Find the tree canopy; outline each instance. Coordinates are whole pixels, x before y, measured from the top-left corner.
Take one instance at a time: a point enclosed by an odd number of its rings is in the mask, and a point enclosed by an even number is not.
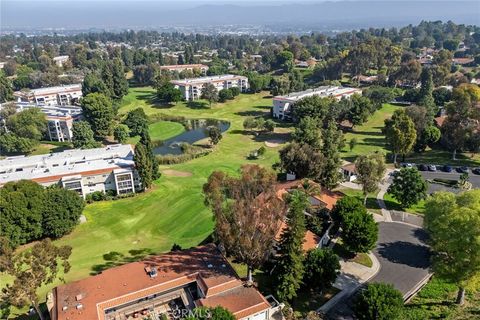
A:
[[[401,317],[403,306],[403,298],[401,293],[390,284],[376,283],[370,283],[355,297],[353,308],[356,317],[361,320],[370,320],[374,319],[379,320],[390,320],[401,319]]]
[[[421,200],[426,198],[427,194],[428,183],[426,182],[416,168],[403,168],[399,171],[395,171],[393,174],[393,181],[388,189],[388,193],[389,193],[398,201],[399,201],[403,208],[408,208],[417,203]]]

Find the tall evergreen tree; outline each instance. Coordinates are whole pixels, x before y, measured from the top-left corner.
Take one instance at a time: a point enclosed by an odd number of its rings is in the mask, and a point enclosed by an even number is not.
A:
[[[148,153],[146,146],[139,141],[135,146],[135,153],[134,157],[135,167],[140,177],[143,188],[146,189],[150,188],[152,183],[153,179],[152,165],[151,158]]]
[[[111,133],[114,115],[113,107],[110,98],[100,93],[92,93],[81,99],[81,104],[83,112],[84,117],[89,122],[96,138],[103,138],[107,136]]]
[[[435,116],[437,112],[437,110],[433,96],[433,91],[434,87],[431,70],[428,68],[423,68],[421,75],[421,86],[418,99],[418,104],[425,107],[427,109],[427,113],[429,121],[429,124],[432,123]]]
[[[333,121],[328,121],[327,127],[322,130],[322,136],[323,144],[319,151],[325,158],[325,163],[323,169],[318,178],[320,184],[328,188],[334,188],[338,183],[340,178],[340,174],[339,170],[341,165],[340,150],[343,148],[345,143],[343,135],[341,131],[337,129],[337,124]]]
[[[139,142],[143,144],[146,147],[148,156],[149,156],[151,164],[152,164],[152,178],[155,180],[159,178],[160,178],[159,166],[158,161],[156,157],[153,152],[153,146],[150,135],[148,131],[149,130],[145,130],[140,134],[140,138]]]
[[[305,223],[305,216],[304,211],[306,210],[308,201],[306,194],[300,191],[295,191],[288,197],[287,227],[283,232],[280,243],[278,266],[277,267],[278,280],[277,293],[278,297],[283,300],[291,300],[297,296],[297,291],[301,286],[304,273],[304,265],[303,267],[304,258],[303,243],[306,230]]]
[[[116,58],[111,62],[110,66],[112,75],[113,89],[113,99],[118,100],[122,99],[128,92],[128,83],[125,76],[124,67],[123,63],[120,59]]]
[[[12,85],[10,81],[5,75],[3,72],[0,72],[0,103],[3,103],[7,101],[13,100],[13,90]]]

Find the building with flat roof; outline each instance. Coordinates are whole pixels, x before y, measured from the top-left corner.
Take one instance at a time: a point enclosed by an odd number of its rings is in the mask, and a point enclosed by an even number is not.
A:
[[[18,91],[13,94],[18,102],[22,102],[45,105],[71,105],[77,103],[82,96],[82,84],[73,84],[71,85],[60,86],[52,87],[48,87],[36,89]]]
[[[209,84],[213,84],[218,91],[234,87],[238,87],[241,92],[245,92],[248,88],[248,78],[244,76],[235,75],[229,74],[224,75],[212,76],[205,77],[193,78],[178,80],[172,80],[171,82],[176,88],[180,89],[185,100],[195,100],[200,99],[204,85]]]
[[[88,194],[97,191],[105,192],[111,190],[119,194],[133,193],[142,186],[134,165],[134,153],[132,146],[118,144],[100,148],[88,149],[72,149],[45,155],[8,157],[0,161],[0,187],[9,182],[23,180],[32,180],[44,186],[59,185],[67,189],[74,190],[84,197]]]
[[[187,71],[200,70],[205,75],[209,68],[207,65],[201,64],[185,64],[183,65],[168,65],[160,66],[160,70],[165,70],[171,72],[178,72]]]
[[[313,96],[318,96],[323,98],[332,97],[338,100],[351,97],[354,94],[361,94],[362,90],[357,88],[353,88],[333,86],[322,86],[320,87],[303,91],[291,93],[287,95],[281,96],[275,96],[273,99],[273,117],[276,118],[286,120],[292,120],[291,113],[295,103],[300,100],[306,97]]]
[[[120,320],[137,318],[142,319],[181,319],[196,307],[211,307],[222,306],[234,314],[237,319],[248,320],[267,320],[272,318],[274,312],[280,312],[277,301],[271,297],[266,298],[254,287],[246,287],[226,259],[212,243],[204,246],[149,257],[142,261],[134,262],[108,269],[94,276],[66,284],[60,285],[53,289],[47,300],[47,305],[52,320]]]
[[[16,111],[19,112],[27,109],[38,108],[44,114],[47,121],[47,132],[48,138],[52,141],[57,141],[62,142],[71,141],[73,137],[72,128],[73,130],[73,122],[78,121],[82,119],[82,109],[80,106],[64,105],[39,105],[28,103],[16,103]],[[0,104],[0,111],[5,105]]]

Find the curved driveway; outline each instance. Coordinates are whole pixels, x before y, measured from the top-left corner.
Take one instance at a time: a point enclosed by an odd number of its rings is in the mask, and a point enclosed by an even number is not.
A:
[[[375,277],[370,280],[370,282],[383,282],[392,284],[406,296],[424,279],[428,276],[429,260],[429,249],[425,244],[426,234],[423,229],[413,226],[396,222],[379,222],[379,237],[376,248],[372,251],[381,263],[381,268]]]

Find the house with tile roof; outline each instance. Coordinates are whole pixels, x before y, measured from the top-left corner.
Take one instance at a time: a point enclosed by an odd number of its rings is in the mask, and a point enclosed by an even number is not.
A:
[[[271,296],[265,297],[254,287],[245,286],[229,263],[213,243],[204,246],[148,257],[144,260],[130,263],[105,270],[96,275],[77,281],[57,286],[52,291],[47,300],[48,309],[52,320],[115,320],[138,319],[178,319],[199,307],[212,307],[221,306],[231,311],[238,320],[268,320],[276,318],[281,311],[278,302]]]

